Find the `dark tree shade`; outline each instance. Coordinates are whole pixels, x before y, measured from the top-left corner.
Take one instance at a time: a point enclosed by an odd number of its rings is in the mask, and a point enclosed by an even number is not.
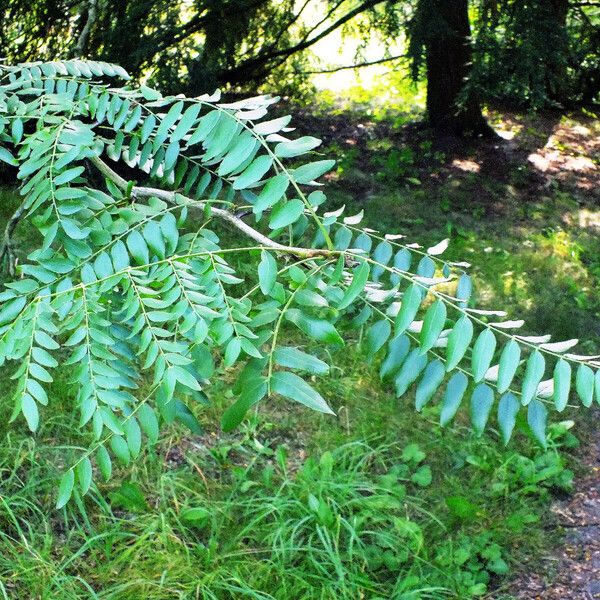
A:
[[[502,100],[529,106],[595,100],[600,90],[600,13],[597,0],[449,0],[192,0],[1,0],[0,5],[0,56],[12,62],[59,59],[69,57],[92,58],[122,64],[135,79],[141,77],[167,93],[201,94],[219,88],[253,92],[262,85],[283,93],[298,89],[315,66],[309,51],[318,41],[341,29],[372,41],[375,29],[382,43],[383,61],[390,46],[407,33],[414,78],[428,77],[428,114],[433,127],[461,132],[488,132],[478,101]],[[312,10],[318,5],[323,10],[317,17]],[[358,63],[369,63],[357,56]]]

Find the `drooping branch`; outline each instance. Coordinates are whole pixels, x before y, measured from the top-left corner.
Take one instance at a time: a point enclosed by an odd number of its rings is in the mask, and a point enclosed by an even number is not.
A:
[[[312,258],[326,256],[337,256],[339,252],[323,249],[314,249],[289,246],[274,241],[252,227],[230,211],[216,207],[208,202],[195,200],[177,193],[183,202],[202,210],[209,206],[211,215],[226,221],[250,238],[258,242],[263,246],[271,248],[276,251],[301,258]],[[162,200],[171,205],[177,205],[176,192],[151,187],[139,186],[133,186],[130,190],[130,197],[135,200],[154,197]],[[103,176],[111,181],[123,191],[127,191],[130,184],[98,157],[93,157],[89,159]]]

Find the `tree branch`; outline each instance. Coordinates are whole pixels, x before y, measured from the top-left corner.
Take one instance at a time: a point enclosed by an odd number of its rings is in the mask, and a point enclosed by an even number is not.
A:
[[[309,38],[311,34],[315,32],[318,28],[330,18],[340,6],[346,2],[346,0],[338,0],[338,2],[332,6],[322,19],[321,19],[315,24],[311,27],[309,29],[301,39],[300,42],[304,41]]]
[[[210,205],[211,215],[226,221],[252,239],[258,242],[263,246],[271,248],[276,251],[302,258],[310,258],[324,256],[337,256],[340,252],[323,249],[316,249],[287,246],[274,241],[250,226],[230,211],[213,206],[209,202],[195,200],[177,193],[187,203],[201,210]],[[149,187],[139,186],[133,186],[130,192],[131,196],[134,200],[153,197],[161,199],[171,205],[178,204],[175,197],[176,192]],[[90,160],[105,178],[109,179],[123,191],[128,189],[129,183],[112,169],[99,157],[91,157]]]
[[[405,57],[401,55],[394,56],[350,65],[346,65],[328,69],[319,70],[303,71],[296,71],[297,74],[307,75],[320,74],[335,73],[343,70],[354,69],[375,65],[400,59]]]
[[[236,81],[236,76],[244,74],[248,80],[251,78],[252,70],[257,68],[273,59],[280,58],[285,59],[295,53],[310,47],[361,13],[385,1],[386,0],[365,0],[363,3],[348,12],[318,34],[309,39],[305,39],[290,47],[261,54],[249,59],[226,71],[220,77],[221,81],[226,82]]]
[[[280,31],[276,36],[274,40],[268,46],[268,51],[274,50],[279,42],[283,36],[298,20],[310,2],[310,0],[306,0],[299,10],[294,16]]]

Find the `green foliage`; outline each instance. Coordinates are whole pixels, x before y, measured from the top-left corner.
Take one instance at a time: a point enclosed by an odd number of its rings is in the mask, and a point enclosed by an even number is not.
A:
[[[193,98],[166,97],[146,86],[111,87],[106,80],[128,76],[121,68],[105,63],[75,60],[4,67],[0,98],[0,140],[6,157],[18,167],[23,214],[42,234],[39,245],[18,268],[19,278],[9,281],[0,296],[0,363],[16,362],[13,420],[22,414],[30,430],[37,431],[42,413],[52,411],[52,397],[45,392],[61,362],[69,371],[82,437],[87,447],[65,471],[59,484],[58,508],[90,491],[93,462],[108,480],[115,462],[127,466],[141,454],[145,443],[156,443],[159,424],[179,421],[195,432],[200,431],[190,403],[208,403],[209,382],[234,375],[235,402],[222,418],[225,430],[236,427],[250,407],[276,394],[324,413],[333,412],[308,376],[327,372],[329,366],[310,354],[285,351],[280,342],[283,328],[292,323],[309,339],[333,347],[343,346],[349,329],[366,327],[364,349],[371,359],[383,359],[381,373],[401,396],[417,379],[417,409],[423,408],[449,376],[441,404],[441,425],[452,422],[472,384],[485,380],[502,395],[496,413],[506,443],[521,409],[521,383],[513,384],[524,352],[539,352],[553,375],[538,384],[531,399],[531,377],[526,378],[527,417],[534,438],[546,445],[546,401],[553,396],[557,411],[566,407],[574,363],[578,374],[576,388],[586,406],[593,397],[595,358],[568,353],[577,340],[549,344],[547,338],[506,333],[523,325],[521,321],[492,321],[505,312],[476,309],[468,303],[472,287],[465,264],[441,260],[447,239],[426,249],[400,242],[401,237],[359,227],[363,214],[344,216],[344,209],[320,214],[325,195],[313,189],[333,165],[333,160],[313,160],[316,138],[288,139],[288,119],[270,119],[268,109],[277,99],[263,96],[222,104],[219,96]],[[490,399],[472,398],[474,427],[481,434],[490,414]],[[225,223],[250,238],[247,245],[222,243],[216,232]],[[244,280],[227,258],[256,257]],[[191,210],[201,215],[199,226],[187,218]],[[251,226],[239,215],[253,215],[257,226]],[[152,182],[156,187],[137,186],[133,180]]]
[[[597,49],[600,32],[600,9],[592,4],[577,4],[564,1],[548,2],[540,0],[525,3],[506,0],[500,3],[481,2],[476,18],[475,55],[471,84],[487,98],[535,108],[560,103],[567,105],[576,102],[593,102],[599,93],[598,78],[600,63]]]
[[[489,592],[495,581],[518,567],[518,559],[511,559],[511,544],[529,546],[538,530],[538,502],[549,490],[568,488],[571,475],[554,452],[545,452],[531,459],[512,451],[499,457],[490,445],[471,445],[465,466],[440,465],[440,456],[449,455],[448,464],[461,458],[456,446],[427,448],[419,443],[348,443],[299,462],[293,447],[273,446],[270,432],[248,428],[234,438],[217,440],[215,445],[190,452],[186,458],[208,475],[207,489],[194,468],[168,468],[160,461],[150,461],[136,476],[113,485],[105,501],[93,507],[96,518],[91,522],[77,522],[64,533],[61,515],[44,514],[31,499],[48,493],[49,482],[40,476],[44,469],[35,462],[35,449],[26,445],[19,448],[17,466],[7,452],[0,463],[6,498],[0,513],[9,525],[0,533],[0,580],[15,597],[56,596],[70,600],[87,597],[93,588],[98,595],[144,597],[159,600],[193,594],[206,599],[243,597],[274,598],[355,598],[362,595],[385,598],[475,598]],[[18,471],[25,463],[32,465],[24,482]],[[7,575],[16,571],[25,574],[13,583]],[[253,457],[249,464],[242,464],[250,452]],[[486,473],[486,485],[482,485],[481,473]],[[412,431],[421,442],[427,439]]]

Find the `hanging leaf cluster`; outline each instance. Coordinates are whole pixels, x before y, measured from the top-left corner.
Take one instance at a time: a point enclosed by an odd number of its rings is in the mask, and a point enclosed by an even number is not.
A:
[[[48,388],[58,368],[68,371],[85,451],[65,470],[59,488],[57,507],[88,493],[97,475],[110,479],[114,461],[127,465],[158,439],[160,426],[177,420],[198,431],[192,404],[209,402],[209,383],[228,369],[238,377],[233,387],[234,400],[221,419],[224,430],[236,428],[250,408],[276,395],[329,415],[334,413],[313,383],[331,368],[310,349],[320,346],[342,347],[352,328],[364,329],[362,348],[379,366],[382,381],[401,396],[414,385],[417,411],[439,394],[441,425],[450,423],[462,405],[468,405],[474,430],[481,435],[493,417],[505,442],[509,440],[520,412],[525,412],[533,436],[545,445],[548,406],[564,411],[573,387],[584,407],[600,397],[599,358],[569,353],[577,340],[550,343],[549,336],[528,337],[517,332],[523,321],[503,320],[505,312],[474,308],[468,264],[443,261],[447,240],[427,249],[360,225],[363,214],[344,216],[344,208],[327,213],[319,181],[334,164],[318,156],[319,139],[292,134],[289,116],[272,118],[268,112],[277,99],[263,96],[223,104],[218,93],[197,98],[165,97],[152,88],[127,85],[127,75],[120,67],[99,62],[74,60],[0,67],[0,160],[15,168],[22,202],[6,227],[1,253],[5,268],[13,275],[0,293],[0,365],[10,364],[15,385],[13,418],[35,432],[44,414],[53,411]],[[39,246],[18,263],[12,234],[18,221],[25,221],[41,233]],[[304,348],[284,344],[282,332],[290,327],[307,339]],[[243,278],[232,265],[241,254],[255,268]],[[221,243],[219,235],[235,229],[237,243]]]

